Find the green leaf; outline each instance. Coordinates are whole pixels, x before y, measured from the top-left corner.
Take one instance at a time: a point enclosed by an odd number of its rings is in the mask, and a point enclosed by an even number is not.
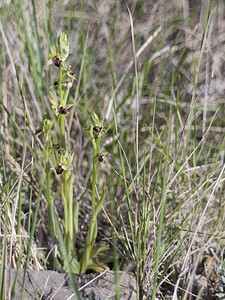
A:
[[[107,264],[105,263],[103,257],[107,258],[109,250],[109,245],[108,245],[104,243],[102,244],[101,244],[92,249],[91,252],[90,257],[87,264],[87,270],[91,270],[95,272],[100,272],[108,268]]]

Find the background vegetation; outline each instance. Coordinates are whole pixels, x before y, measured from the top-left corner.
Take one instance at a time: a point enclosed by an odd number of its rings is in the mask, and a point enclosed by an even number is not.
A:
[[[4,267],[43,269],[54,266],[51,255],[55,246],[50,236],[47,215],[47,203],[45,193],[46,178],[43,153],[44,137],[35,135],[46,115],[52,117],[49,89],[57,79],[57,71],[47,64],[50,48],[62,31],[68,35],[70,44],[69,64],[77,77],[68,99],[73,105],[66,117],[66,128],[67,142],[75,153],[72,166],[74,201],[80,204],[76,249],[82,251],[85,244],[90,216],[91,201],[92,147],[87,131],[91,122],[91,116],[95,111],[111,127],[104,140],[101,151],[107,152],[106,158],[99,166],[97,189],[104,184],[106,188],[106,199],[98,220],[98,233],[96,247],[102,247],[103,240],[108,246],[97,259],[115,269],[129,270],[135,273],[140,298],[159,299],[166,295],[172,299],[188,299],[201,264],[206,254],[217,258],[218,274],[221,279],[221,264],[220,253],[224,243],[224,145],[225,141],[224,120],[225,106],[224,93],[224,47],[225,5],[223,0],[181,1],[81,1],[1,0],[0,5],[0,79],[1,130],[0,189],[0,250],[1,272],[0,289],[3,297]],[[63,207],[58,188],[61,179],[55,174],[53,162],[51,176],[54,181],[52,194],[59,219],[63,219]],[[53,137],[55,144],[59,144],[59,129],[56,125]],[[106,262],[104,255],[113,259]]]

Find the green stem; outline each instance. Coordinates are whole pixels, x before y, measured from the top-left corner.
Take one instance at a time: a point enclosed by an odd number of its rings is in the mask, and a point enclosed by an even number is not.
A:
[[[87,269],[89,258],[90,260],[91,251],[95,242],[97,234],[97,216],[98,212],[100,209],[99,205],[101,205],[101,200],[96,206],[95,196],[96,198],[96,193],[95,189],[97,178],[97,161],[96,161],[99,149],[99,146],[100,142],[99,138],[95,139],[96,138],[92,137],[93,153],[93,165],[92,186],[92,212],[88,234],[84,253],[82,258],[80,262],[80,273],[85,273]]]
[[[96,209],[95,208],[95,187],[96,183],[97,171],[96,161],[96,157],[93,157],[93,171],[92,186],[92,210]]]
[[[56,240],[56,233],[55,229],[54,214],[54,205],[51,193],[51,186],[50,169],[50,165],[48,160],[46,163],[46,171],[47,187],[46,196],[48,203],[48,211],[49,227],[51,234],[52,237],[55,243]]]
[[[75,255],[75,245],[74,226],[74,222],[73,217],[74,219],[73,212],[73,191],[72,180],[72,176],[69,176],[68,170],[64,172],[65,184],[65,197],[67,204],[67,216],[65,220],[66,226],[66,236],[67,246],[67,250],[72,256]]]
[[[92,216],[90,221],[86,245],[84,254],[80,262],[80,273],[84,273],[87,271],[88,263],[88,262],[90,258],[92,248],[94,244],[95,240],[96,233],[95,233],[97,222],[97,220],[93,219],[93,216]]]
[[[58,118],[59,120],[60,131],[61,143],[61,147],[64,149],[66,149],[66,145],[65,130],[65,115],[61,114],[60,114]],[[60,105],[64,105],[63,93],[62,84],[62,72],[63,70],[61,65],[59,66],[58,77],[58,89],[60,97]]]
[[[68,88],[67,88],[64,93],[63,98],[63,99],[66,105],[67,102],[67,100],[69,93],[70,89]]]
[[[60,135],[61,141],[61,147],[62,149],[66,149],[66,144],[65,129],[65,115],[61,114],[60,114],[58,118],[59,118]]]
[[[60,104],[62,104],[63,100],[63,96],[62,81],[62,67],[60,64],[59,68],[58,77],[58,87],[60,98]]]
[[[93,150],[93,167],[92,184],[92,211],[94,211],[95,207],[95,189],[97,177],[97,161],[96,161],[99,149],[99,139],[96,140],[93,136],[92,140]]]
[[[92,211],[92,212],[89,229],[88,228],[88,233],[85,250],[82,258],[80,262],[80,273],[84,273],[87,271],[88,267],[88,263],[90,259],[91,253],[91,251],[95,242],[97,234],[97,217],[102,206],[104,202],[105,198],[105,192],[103,192],[101,197],[96,206],[94,211]]]

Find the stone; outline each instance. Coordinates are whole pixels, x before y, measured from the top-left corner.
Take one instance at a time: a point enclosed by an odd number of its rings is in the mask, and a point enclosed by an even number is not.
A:
[[[130,273],[119,271],[118,273],[119,281],[117,286],[115,282],[115,272],[108,270],[106,270],[100,273],[84,274],[74,275],[79,289],[80,294],[82,299],[104,300],[109,299],[116,299],[116,287],[119,292],[119,299],[124,300],[135,300],[137,295],[136,290],[136,281],[134,276]],[[73,295],[73,290],[69,283],[68,277],[66,274],[53,271],[34,271],[28,270],[25,283],[25,287],[24,300],[36,299],[38,300],[42,295],[42,300],[52,299],[57,300],[76,299]],[[16,274],[17,269],[7,269],[5,273],[6,274],[5,287],[5,299],[10,299],[10,294]],[[24,271],[20,269],[18,273],[18,277],[15,296],[11,298],[16,300],[21,298],[23,277]]]

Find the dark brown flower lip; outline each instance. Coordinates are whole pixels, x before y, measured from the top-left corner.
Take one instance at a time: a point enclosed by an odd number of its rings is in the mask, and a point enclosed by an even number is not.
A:
[[[53,61],[53,62],[56,67],[60,67],[60,66],[62,62],[62,60],[61,60],[57,57],[55,57]]]
[[[59,175],[63,174],[64,170],[64,168],[60,165],[54,170],[56,170],[56,174]]]
[[[94,131],[98,133],[101,132],[102,128],[103,127],[98,126],[94,126],[93,129]]]
[[[59,114],[64,114],[64,115],[68,113],[68,109],[61,106],[60,105],[58,112],[59,110]]]
[[[98,161],[101,162],[103,162],[104,158],[104,156],[102,155],[98,157]]]

